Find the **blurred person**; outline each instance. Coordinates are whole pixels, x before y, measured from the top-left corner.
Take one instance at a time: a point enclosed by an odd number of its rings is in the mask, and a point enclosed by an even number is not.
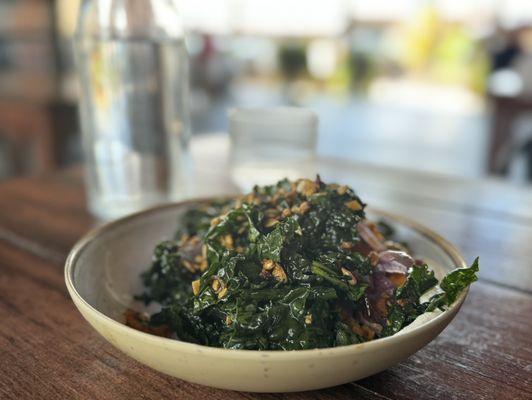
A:
[[[306,49],[304,44],[296,43],[289,43],[281,44],[279,51],[279,64],[282,76],[283,82],[282,86],[283,96],[288,102],[290,104],[298,104],[298,99],[297,86],[296,84],[297,80],[307,75],[308,71],[307,66]]]
[[[487,47],[491,60],[491,70],[496,71],[502,69],[510,68],[522,52],[518,40],[518,32],[514,31],[507,31],[497,26],[495,33],[488,40]]]
[[[526,96],[532,94],[532,26],[523,26],[516,31],[516,45],[519,51],[513,61],[513,67],[521,78],[523,86],[522,87],[522,91]]]
[[[210,96],[218,96],[223,97],[227,92],[233,77],[233,69],[231,65],[231,61],[227,55],[223,54],[217,46],[214,37],[209,34],[202,34],[202,41],[203,43],[200,51],[192,61],[194,65],[193,74],[194,83],[206,90]]]

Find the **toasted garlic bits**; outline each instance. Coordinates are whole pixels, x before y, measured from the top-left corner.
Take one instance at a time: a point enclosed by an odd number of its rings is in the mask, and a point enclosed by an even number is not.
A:
[[[286,283],[288,280],[286,273],[282,267],[278,264],[273,268],[272,274],[277,281],[284,283]]]
[[[318,185],[317,183],[307,179],[302,179],[297,183],[296,190],[297,192],[309,197],[311,196],[318,191]]]
[[[347,192],[348,188],[346,185],[341,185],[343,186],[339,186],[336,190],[339,195],[343,195]]]
[[[348,283],[353,286],[357,284],[357,280],[353,273],[347,269],[343,267],[342,266],[341,271],[343,275],[348,277],[349,278]]]
[[[292,214],[291,210],[287,208],[283,210],[281,215],[283,218],[287,218],[291,216]]]
[[[218,293],[218,299],[220,299],[224,298],[227,294],[228,293],[228,289],[229,288],[225,287]]]
[[[355,249],[355,244],[351,242],[347,242],[343,241],[340,243],[340,247],[341,249],[351,251]]]
[[[233,250],[234,246],[233,248],[234,243],[233,238],[231,235],[232,234],[227,234],[220,237],[220,244],[224,247],[229,250]]]
[[[211,285],[211,286],[213,290],[217,293],[221,290],[221,284],[219,280],[218,279],[214,279]]]
[[[302,215],[306,214],[310,209],[311,208],[311,204],[307,201],[306,201],[302,203],[301,204],[299,207],[299,214]]]
[[[370,263],[374,268],[378,263],[380,258],[378,253],[374,251],[371,251],[368,255],[369,261],[370,259]]]
[[[263,277],[272,276],[278,281],[284,283],[288,282],[288,278],[285,271],[280,264],[277,263],[270,259],[266,259],[262,261],[262,269],[261,274]]]
[[[184,260],[182,262],[183,265],[189,272],[194,273],[196,272],[196,268],[195,267],[190,261]]]
[[[262,261],[262,266],[264,271],[270,271],[275,267],[276,263],[270,259],[266,259]]]
[[[353,211],[363,210],[362,209],[362,205],[356,200],[352,200],[345,203],[345,206]]]
[[[194,296],[197,296],[199,294],[200,290],[200,280],[198,279],[199,280],[195,280],[190,284],[192,285],[192,289]]]
[[[211,283],[211,287],[214,293],[217,294],[218,299],[220,299],[224,298],[227,294],[228,290],[227,286],[219,277],[215,276],[211,278],[212,282]]]
[[[267,218],[264,223],[264,226],[267,228],[273,227],[274,226],[280,223],[279,222],[277,219],[273,218]]]

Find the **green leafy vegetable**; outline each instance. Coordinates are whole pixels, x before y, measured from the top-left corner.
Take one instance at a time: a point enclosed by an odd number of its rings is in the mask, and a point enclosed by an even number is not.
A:
[[[149,325],[161,332],[170,332],[181,340],[212,346],[234,349],[291,350],[340,346],[358,343],[394,334],[410,323],[424,311],[451,304],[461,291],[477,278],[478,261],[470,269],[455,270],[442,280],[440,293],[424,304],[420,304],[420,296],[439,282],[426,264],[412,266],[412,258],[402,252],[408,247],[393,241],[395,234],[392,227],[382,222],[378,227],[365,219],[364,204],[350,188],[317,180],[281,181],[275,185],[254,188],[253,192],[237,199],[202,203],[183,214],[175,239],[163,242],[156,247],[151,268],[142,275],[145,291],[136,298],[147,303],[154,301],[162,306],[161,311],[151,316]],[[383,249],[392,249],[393,259],[387,254],[387,267],[381,259]],[[409,265],[401,266],[403,260],[411,260]]]
[[[429,270],[428,265],[424,264],[425,265],[414,265],[410,271],[407,280],[405,284],[397,289],[396,294],[396,299],[406,299],[410,301],[414,301],[419,300],[420,296],[428,290],[436,285],[438,281],[435,277],[433,271]]]
[[[437,308],[440,308],[451,305],[457,298],[459,294],[471,284],[477,280],[477,273],[479,272],[479,268],[478,264],[479,258],[477,257],[471,266],[466,268],[459,268],[452,271],[443,278],[440,284],[440,287],[443,292],[434,295],[428,302],[426,306],[426,311],[432,311]]]
[[[425,312],[433,311],[437,308],[443,308],[452,304],[461,292],[477,279],[478,267],[478,257],[469,268],[458,268],[448,273],[442,280],[439,286],[443,291],[432,296],[429,301],[421,304],[419,299],[422,294],[436,285],[438,281],[434,276],[434,273],[428,269],[427,265],[413,267],[405,284],[396,290],[395,297],[399,301],[394,304],[388,316],[386,326],[381,333],[381,337],[393,335],[410,323],[417,317]]]

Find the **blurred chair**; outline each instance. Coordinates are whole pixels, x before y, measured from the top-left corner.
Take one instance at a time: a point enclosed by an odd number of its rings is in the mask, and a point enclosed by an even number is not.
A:
[[[502,44],[492,54],[492,64],[493,70],[488,83],[488,97],[492,111],[492,119],[490,129],[488,160],[488,173],[502,175],[507,174],[512,158],[521,151],[528,140],[527,134],[532,137],[532,125],[529,124],[529,132],[524,132],[525,137],[518,137],[516,126],[519,121],[528,120],[523,117],[532,115],[532,55],[521,39],[531,32],[531,27],[523,27],[504,34]],[[525,129],[521,126],[521,136]]]
[[[488,172],[497,175],[503,175],[507,173],[513,153],[515,153],[516,148],[514,124],[522,116],[532,114],[532,95],[528,95],[524,94],[515,96],[508,96],[495,93],[490,93],[489,98],[492,110],[492,120],[490,128],[490,132],[488,158]]]

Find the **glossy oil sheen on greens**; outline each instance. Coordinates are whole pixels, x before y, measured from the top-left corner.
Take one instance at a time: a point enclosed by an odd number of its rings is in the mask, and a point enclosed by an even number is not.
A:
[[[155,250],[152,267],[143,275],[145,290],[138,298],[147,303],[154,301],[162,304],[162,310],[150,318],[149,325],[154,326],[167,325],[178,339],[200,344],[233,349],[290,350],[330,347],[353,344],[393,334],[427,310],[444,307],[453,302],[461,291],[476,279],[477,260],[471,268],[455,270],[442,280],[440,292],[427,303],[420,304],[419,296],[439,283],[426,265],[417,262],[408,268],[399,286],[390,287],[390,273],[378,273],[379,252],[369,246],[359,233],[358,224],[368,224],[382,244],[393,237],[393,230],[383,224],[380,233],[365,220],[364,205],[352,189],[336,185],[327,185],[318,179],[314,181],[304,180],[296,182],[282,181],[273,186],[255,187],[253,192],[236,200],[204,203],[188,211],[181,222],[175,239],[159,244]],[[388,287],[380,293],[379,285],[384,282]]]

